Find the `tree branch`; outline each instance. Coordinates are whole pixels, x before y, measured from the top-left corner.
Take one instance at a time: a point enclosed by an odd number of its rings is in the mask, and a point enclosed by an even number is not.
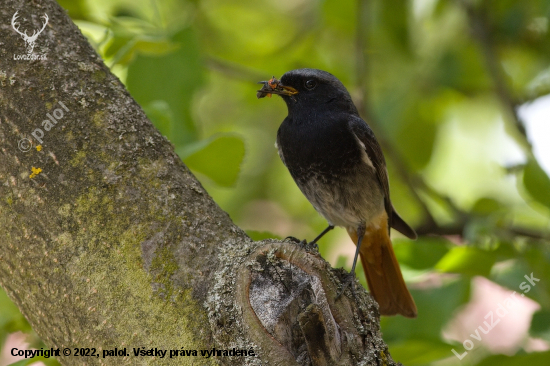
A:
[[[274,241],[254,242],[216,205],[174,152],[172,146],[155,128],[55,1],[8,0],[0,9],[1,19],[10,19],[14,8],[26,13],[29,28],[40,14],[48,13],[49,23],[35,44],[35,53],[47,55],[46,60],[15,60],[12,55],[24,52],[24,41],[7,25],[0,25],[0,221],[0,283],[46,343],[55,348],[96,348],[101,356],[103,350],[128,347],[129,357],[85,358],[88,365],[218,363],[237,365],[281,364],[288,365],[324,364],[344,365],[395,365],[381,337],[377,304],[359,285],[356,299],[348,293],[335,301],[343,271],[334,270],[318,255],[293,244]],[[181,357],[176,360],[132,356],[132,348],[157,348],[167,350],[254,350],[254,356],[210,357]],[[62,365],[81,365],[81,357],[58,357]],[[324,337],[316,337],[316,330],[327,331]]]
[[[467,0],[458,0],[466,11],[470,23],[472,34],[476,41],[480,44],[488,71],[493,81],[495,88],[495,92],[507,114],[512,120],[514,126],[519,135],[515,137],[519,144],[530,154],[532,154],[532,146],[528,138],[524,124],[517,113],[517,106],[511,93],[506,81],[505,74],[498,60],[495,49],[495,46],[488,21],[486,3],[482,2],[477,6],[471,3]]]

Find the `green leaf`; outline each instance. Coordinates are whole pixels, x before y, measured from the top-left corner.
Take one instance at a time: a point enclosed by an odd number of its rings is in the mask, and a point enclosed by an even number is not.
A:
[[[396,86],[386,96],[387,100],[383,102],[381,111],[384,123],[387,124],[387,130],[395,148],[399,150],[412,169],[419,170],[425,167],[431,159],[437,133],[437,127],[440,122],[440,108],[441,100],[432,96],[425,96],[421,99],[408,98],[404,97],[416,86],[405,84]],[[412,136],[421,136],[421,138],[412,138]]]
[[[520,258],[518,258],[506,262],[502,262],[497,266],[495,266],[491,272],[489,279],[499,285],[518,292],[519,285],[525,280],[524,275],[532,272],[526,262]]]
[[[481,275],[486,277],[489,276],[491,269],[496,260],[496,253],[485,251],[474,247],[466,246],[461,246],[452,248],[436,265],[435,268],[442,272],[453,273],[460,273],[469,276]]]
[[[535,200],[549,208],[550,208],[550,179],[546,173],[541,168],[536,160],[530,159],[525,166],[523,174],[523,184],[531,197]]]
[[[134,49],[141,52],[142,54],[155,55],[161,55],[168,54],[177,50],[179,46],[165,39],[159,39],[147,37],[142,37],[137,40],[135,44]]]
[[[413,242],[413,241],[402,239],[394,239],[393,244],[394,250],[397,258],[400,263],[405,264],[411,268],[416,269],[425,269],[432,268],[449,250],[449,249],[453,244],[449,241],[443,238],[437,237],[422,237]]]
[[[191,170],[204,174],[218,184],[227,187],[231,186],[236,182],[240,170],[240,166],[244,157],[245,147],[243,140],[239,137],[234,135],[225,135],[221,136],[216,136],[185,147],[176,149],[177,153]]]
[[[259,241],[267,239],[282,239],[282,238],[270,232],[264,231],[246,230],[246,234],[252,239],[255,241]]]
[[[486,72],[482,55],[480,54],[478,46],[470,43],[464,44],[459,43],[444,50],[439,60],[439,63],[435,69],[433,75],[437,80],[437,84],[441,86],[447,86],[462,92],[472,92],[486,89],[490,83],[490,79]]]
[[[518,355],[512,356],[508,356],[500,355],[488,357],[475,366],[496,366],[494,365],[503,366],[545,366],[550,364],[550,350],[545,352],[535,352],[527,354]]]
[[[534,337],[541,338],[550,341],[550,310],[540,310],[535,312],[532,319],[529,334]]]
[[[23,366],[32,365],[38,362],[41,362],[48,366],[56,366],[60,365],[58,361],[55,359],[50,357],[46,358],[42,356],[39,356],[28,359],[21,360],[14,363],[9,364],[8,366]]]
[[[389,343],[390,352],[394,344],[400,345],[402,341],[419,340],[436,342],[441,342],[441,330],[453,315],[457,308],[463,305],[469,300],[470,290],[470,280],[467,278],[461,278],[457,280],[445,281],[441,287],[437,287],[419,290],[410,287],[410,291],[416,303],[418,310],[418,317],[415,319],[410,319],[399,316],[393,317],[381,317],[381,327],[385,340]],[[407,359],[402,361],[408,364]],[[450,347],[448,350],[450,354]]]
[[[357,9],[357,5],[356,1],[344,1],[344,2],[336,0],[326,0],[322,2],[322,8],[326,26],[330,27],[334,29],[342,30],[351,35],[356,29],[357,18],[356,13]]]
[[[546,279],[550,278],[550,243],[547,241],[543,241],[537,245],[528,246],[524,254],[524,259],[527,266],[527,271],[521,276],[529,275],[532,273],[535,278],[541,279],[541,281],[536,282],[536,285],[525,295],[536,301],[544,307],[548,309],[550,302],[550,281],[546,280]]]
[[[86,19],[87,15],[88,7],[85,0],[57,0],[58,4],[63,7],[65,11],[67,11],[69,15],[73,21],[79,19]]]
[[[514,246],[513,243],[506,241],[499,241],[497,246],[494,251],[497,258],[497,262],[513,259],[517,258],[518,254],[518,252]]]
[[[127,85],[130,92],[140,105],[147,106],[154,101],[163,100],[168,104],[173,115],[171,126],[166,136],[176,147],[197,140],[197,131],[191,116],[191,102],[195,93],[203,84],[205,80],[204,73],[204,65],[201,59],[200,49],[195,32],[188,28],[179,32],[171,39],[171,43],[178,46],[177,50],[161,56],[139,54],[128,68]]]
[[[25,366],[29,364],[29,362],[36,362],[32,359],[24,359],[10,364],[7,366]]]
[[[133,45],[132,39],[131,37],[126,36],[122,36],[117,34],[108,45],[105,50],[105,57],[109,58],[114,56],[118,53],[121,52],[125,53],[123,50],[129,51]],[[132,45],[128,45],[131,41]]]
[[[452,347],[451,345],[440,341],[421,339],[410,339],[408,341],[391,345],[390,349],[392,357],[395,361],[401,362],[409,366],[420,365],[424,365],[437,360],[447,358],[452,355],[451,351]]]
[[[170,136],[174,125],[174,119],[173,114],[167,102],[162,100],[156,100],[143,107],[144,110],[148,118],[152,121],[156,128],[160,131],[162,135],[166,136]]]
[[[27,332],[31,331],[31,328],[27,321],[16,306],[7,295],[1,287],[0,289],[0,337],[1,339],[4,332],[5,334],[14,332],[19,331]]]
[[[408,17],[407,10],[407,3],[402,0],[386,0],[378,4],[381,8],[379,13],[384,29],[392,42],[393,46],[406,53],[410,51],[408,24],[407,17]]]
[[[490,198],[483,197],[483,198],[478,199],[472,208],[472,212],[479,215],[485,216],[497,211],[502,208],[502,204],[498,201],[494,199]]]
[[[415,120],[411,118],[405,118],[395,136],[395,141],[399,141],[397,145],[402,154],[407,157],[407,161],[413,169],[419,170],[425,167],[431,159],[436,135],[436,127],[430,121],[422,120],[420,117]],[[411,136],[423,136],[420,138],[411,138]],[[409,153],[414,150],[413,154]]]

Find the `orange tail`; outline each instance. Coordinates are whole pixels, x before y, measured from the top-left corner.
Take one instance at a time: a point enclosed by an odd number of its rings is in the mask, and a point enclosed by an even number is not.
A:
[[[413,318],[417,317],[417,309],[413,299],[404,282],[400,268],[395,256],[388,232],[387,221],[387,217],[385,213],[378,220],[374,220],[367,229],[361,245],[360,252],[361,261],[364,269],[370,291],[373,296],[379,305],[381,315],[393,315],[400,314],[406,317]],[[357,245],[357,232],[348,230],[348,233],[354,242]]]

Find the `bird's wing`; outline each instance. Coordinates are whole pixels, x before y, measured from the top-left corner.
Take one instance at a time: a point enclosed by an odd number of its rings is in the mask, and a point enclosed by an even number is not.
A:
[[[381,148],[372,131],[364,121],[360,117],[356,117],[349,120],[349,125],[359,144],[365,151],[372,165],[375,170],[378,181],[383,191],[385,208],[391,221],[392,205],[391,207],[388,176],[385,159]]]
[[[279,141],[279,137],[280,129],[277,134],[277,138],[275,143],[275,147],[277,148],[279,156],[284,165],[286,166],[286,163],[284,157],[283,152],[280,146]]]
[[[375,170],[378,181],[382,189],[384,196],[384,204],[388,217],[388,230],[392,227],[411,239],[415,239],[417,236],[415,232],[397,213],[391,203],[390,196],[388,174],[385,159],[381,148],[373,132],[367,124],[359,117],[354,116],[349,122],[349,126],[359,143],[366,153]]]

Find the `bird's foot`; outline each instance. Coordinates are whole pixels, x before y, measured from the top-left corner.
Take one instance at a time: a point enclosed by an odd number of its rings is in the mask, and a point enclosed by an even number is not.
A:
[[[319,252],[319,248],[317,243],[315,242],[309,242],[311,243],[306,243],[305,248],[306,251],[315,252]]]
[[[342,282],[343,286],[341,290],[336,297],[336,299],[340,298],[341,296],[350,285],[351,287],[351,291],[354,299],[357,295],[355,287],[355,273],[349,273],[345,275],[345,277]]]
[[[300,240],[292,236],[285,237],[285,241],[291,241],[297,244],[302,248],[307,251],[318,251],[318,247],[317,243],[313,242],[308,243],[306,239],[302,240]]]
[[[295,237],[291,236],[289,236],[285,238],[284,241],[291,241],[298,244],[307,243],[305,239],[304,240],[300,240]]]

